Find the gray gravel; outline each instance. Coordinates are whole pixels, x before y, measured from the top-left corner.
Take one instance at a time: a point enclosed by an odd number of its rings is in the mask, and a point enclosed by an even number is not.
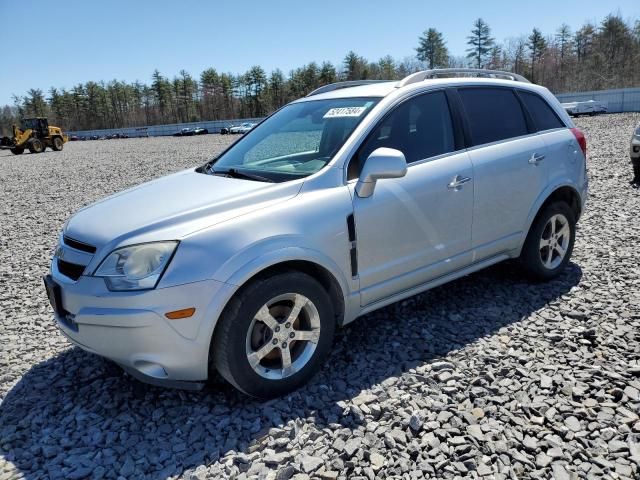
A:
[[[416,478],[640,478],[640,221],[640,193],[626,185],[631,176],[627,156],[629,135],[640,114],[628,114],[579,119],[588,139],[592,196],[579,228],[573,263],[557,281],[536,285],[524,282],[513,265],[500,265],[368,315],[339,332],[333,352],[320,374],[306,387],[285,398],[264,403],[249,400],[219,381],[200,393],[160,389],[134,381],[109,362],[70,346],[56,329],[41,283],[63,221],[76,209],[107,194],[172,171],[198,164],[229,142],[226,137],[158,138],[68,143],[63,152],[16,157],[0,152],[0,480],[19,478],[185,478],[337,479]]]

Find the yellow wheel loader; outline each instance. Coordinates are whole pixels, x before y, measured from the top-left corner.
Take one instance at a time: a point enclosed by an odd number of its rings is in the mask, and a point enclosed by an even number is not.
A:
[[[63,150],[63,146],[68,140],[67,136],[63,135],[62,131],[59,127],[49,126],[47,118],[37,118],[27,118],[22,120],[20,128],[15,125],[13,127],[13,137],[4,137],[0,138],[0,149],[9,149],[13,154],[18,155],[22,154],[26,148],[32,153],[43,153],[47,147],[57,151]]]

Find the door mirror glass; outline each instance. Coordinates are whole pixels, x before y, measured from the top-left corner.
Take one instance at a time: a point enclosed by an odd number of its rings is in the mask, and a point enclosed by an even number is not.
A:
[[[404,154],[398,150],[390,148],[381,147],[373,151],[368,157],[365,162],[355,188],[357,195],[362,198],[370,197],[373,193],[377,180],[388,178],[399,178],[405,176],[407,172],[407,165]]]

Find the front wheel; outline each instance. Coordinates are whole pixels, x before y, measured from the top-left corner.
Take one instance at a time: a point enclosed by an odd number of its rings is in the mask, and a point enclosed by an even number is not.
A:
[[[55,151],[60,151],[63,149],[64,143],[61,137],[54,137],[52,141],[52,149]]]
[[[265,279],[254,281],[240,291],[231,301],[221,316],[212,344],[211,358],[215,367],[225,379],[246,394],[260,398],[272,398],[291,392],[308,381],[320,367],[332,344],[335,325],[335,317],[329,296],[323,286],[310,276],[297,272],[288,272],[273,275]]]
[[[520,257],[521,262],[526,272],[533,278],[537,280],[549,280],[560,274],[570,260],[575,240],[575,227],[576,223],[574,214],[571,208],[564,202],[558,202],[549,205],[539,213],[530,229]]]
[[[44,143],[40,140],[36,138],[32,138],[34,139],[29,140],[28,145],[29,151],[33,154],[40,153],[44,152],[45,148]]]

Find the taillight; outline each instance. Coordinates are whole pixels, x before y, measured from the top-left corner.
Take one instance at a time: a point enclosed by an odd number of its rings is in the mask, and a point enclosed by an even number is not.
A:
[[[586,152],[587,150],[586,139],[582,131],[578,128],[570,128],[571,131],[575,137],[586,159]]]

